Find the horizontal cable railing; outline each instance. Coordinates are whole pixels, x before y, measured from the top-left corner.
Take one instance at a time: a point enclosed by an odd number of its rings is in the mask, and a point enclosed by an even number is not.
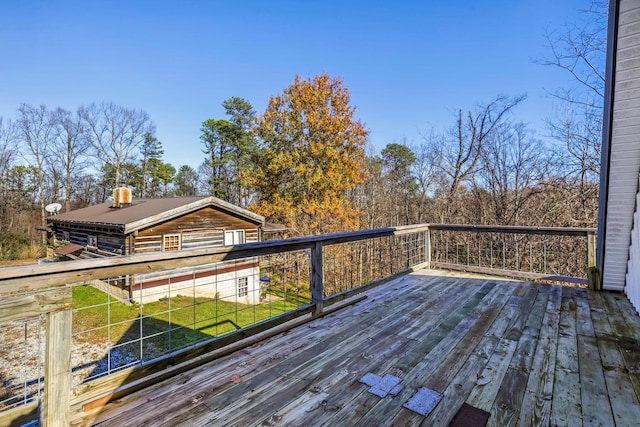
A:
[[[308,314],[319,315],[331,304],[408,271],[429,266],[448,267],[482,272],[531,274],[525,278],[544,279],[552,275],[586,277],[588,237],[593,230],[452,226],[424,224],[237,245],[230,247],[152,253],[4,269],[0,269],[0,340],[5,344],[0,359],[0,419],[20,419],[39,416],[43,423],[68,423],[71,411],[98,405],[175,371],[205,361],[219,348],[254,334],[264,333],[281,324]]]
[[[595,239],[597,230],[588,228],[530,227],[471,225],[450,225],[441,224],[430,226],[431,247],[431,266],[437,268],[459,270],[533,280],[543,280],[574,283],[588,285],[590,268],[595,265]]]

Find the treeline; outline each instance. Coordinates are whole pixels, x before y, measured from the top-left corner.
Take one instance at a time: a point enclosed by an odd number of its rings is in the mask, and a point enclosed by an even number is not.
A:
[[[154,124],[145,112],[108,103],[93,103],[74,112],[42,106],[21,105],[15,120],[0,121],[0,223],[2,231],[39,241],[37,226],[46,223],[45,205],[60,201],[65,211],[105,201],[119,182],[131,187],[135,197],[160,197],[210,194],[265,215],[268,220],[287,224],[301,235],[427,222],[520,225],[595,226],[598,188],[597,155],[588,142],[577,148],[577,132],[566,133],[566,141],[556,137],[556,146],[539,140],[526,124],[516,120],[516,108],[525,98],[501,96],[467,111],[459,110],[447,129],[433,129],[416,144],[391,142],[378,153],[367,153],[368,130],[356,117],[349,93],[340,79],[324,74],[305,80],[299,77],[280,95],[274,96],[263,114],[257,115],[248,101],[234,97],[223,102],[228,119],[207,119],[202,124],[203,163],[196,170],[187,164],[176,168],[162,159],[163,146],[154,133]]]
[[[599,147],[586,140],[580,149],[576,149],[577,131],[568,134],[568,140],[554,139],[543,141],[537,137],[527,124],[516,120],[514,110],[524,97],[498,97],[469,111],[459,110],[450,128],[443,131],[433,130],[418,143],[413,145],[394,143],[387,145],[379,155],[368,158],[368,170],[372,175],[357,191],[355,199],[365,213],[367,225],[373,227],[427,222],[514,225],[595,227],[597,221]]]
[[[26,236],[33,241],[43,241],[44,235],[34,229],[45,222],[47,213],[44,208],[48,203],[61,202],[64,211],[102,202],[109,197],[117,182],[131,183],[137,197],[155,197],[183,192],[195,193],[197,189],[195,184],[197,173],[189,166],[181,166],[178,171],[171,165],[162,161],[163,147],[154,134],[156,128],[146,112],[103,102],[79,107],[76,111],[24,104],[19,107],[13,120],[0,118],[0,230]]]

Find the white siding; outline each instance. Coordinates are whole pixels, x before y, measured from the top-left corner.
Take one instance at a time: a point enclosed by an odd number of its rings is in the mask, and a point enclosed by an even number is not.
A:
[[[625,292],[632,304],[640,314],[640,214],[637,207],[634,216],[634,222],[631,237],[630,255],[627,270]],[[636,207],[640,202],[640,193],[636,197]]]
[[[619,23],[615,70],[614,97],[612,113],[612,124],[608,198],[607,203],[606,234],[603,279],[603,288],[610,290],[624,290],[630,250],[631,236],[640,168],[640,0],[620,0]]]

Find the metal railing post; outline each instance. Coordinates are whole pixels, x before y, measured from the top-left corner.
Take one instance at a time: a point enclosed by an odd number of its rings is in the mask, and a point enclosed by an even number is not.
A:
[[[311,289],[312,303],[315,306],[313,315],[317,315],[323,312],[324,293],[323,288],[323,267],[322,242],[316,242],[311,250]]]

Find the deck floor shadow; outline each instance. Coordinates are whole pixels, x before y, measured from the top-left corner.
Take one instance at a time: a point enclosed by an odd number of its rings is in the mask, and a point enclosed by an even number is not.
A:
[[[576,287],[507,280],[422,269],[366,292],[367,298],[360,302],[112,402],[102,408],[73,415],[72,425],[201,426],[391,426],[403,425],[447,426],[465,403],[490,414],[488,426],[505,426],[523,424],[565,426],[596,425],[635,425],[640,419],[640,319],[624,295],[617,293],[587,291]],[[426,417],[402,406],[423,386],[443,395],[441,400]],[[383,377],[388,374],[400,378],[402,387],[396,394],[375,395],[361,379],[368,373]]]

